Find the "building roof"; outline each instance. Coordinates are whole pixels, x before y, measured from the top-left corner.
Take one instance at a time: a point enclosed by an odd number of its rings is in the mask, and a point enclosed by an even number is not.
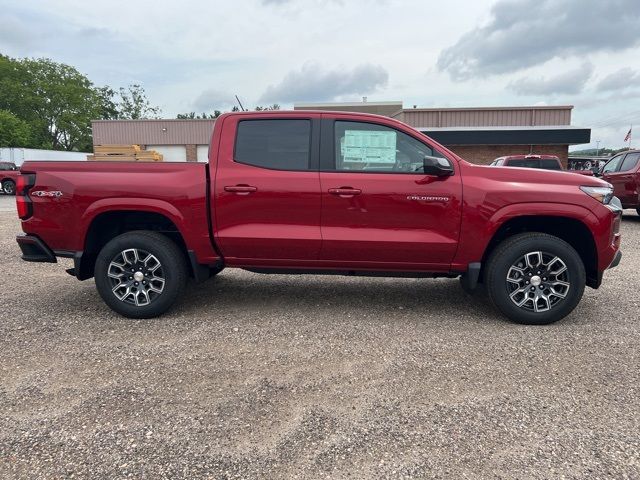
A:
[[[373,102],[365,101],[367,102],[344,102],[322,103],[298,103],[294,104],[294,110],[310,110],[333,111],[344,111],[362,113],[366,113],[382,115],[391,117],[403,108],[403,103],[399,101]]]
[[[209,144],[214,124],[216,119],[167,119],[157,120],[100,120],[92,121],[93,139],[94,145],[124,144],[166,145]]]
[[[590,142],[590,129],[571,126],[572,105],[548,106],[520,106],[453,108],[420,108],[402,109],[402,101],[386,102],[320,103],[297,103],[294,107],[298,114],[302,110],[349,112],[384,115],[403,122],[421,131],[445,145],[528,144],[581,144]],[[169,119],[165,120],[100,120],[92,122],[94,145],[109,144],[179,145],[201,145],[209,143],[216,119]],[[271,114],[287,114],[283,110]]]

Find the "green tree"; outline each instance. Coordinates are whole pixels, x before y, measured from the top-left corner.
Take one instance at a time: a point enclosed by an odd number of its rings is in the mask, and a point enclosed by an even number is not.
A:
[[[73,67],[46,59],[22,59],[18,60],[2,57],[0,61],[0,87],[3,93],[0,97],[0,109],[8,110],[17,117],[28,123],[31,129],[31,147],[70,150],[86,150],[92,148],[90,120],[101,118],[104,110],[104,99],[87,77],[83,75]]]
[[[127,88],[121,87],[119,91],[120,100],[118,104],[118,118],[125,119],[139,119],[158,118],[161,111],[159,107],[152,106],[146,95],[144,88],[137,84],[131,84]]]
[[[179,119],[214,119],[219,117],[223,113],[219,110],[214,110],[214,114],[207,114],[203,112],[202,114],[197,114],[193,112],[178,114],[176,118]]]
[[[280,105],[278,104],[271,104],[273,105],[263,106],[256,106],[254,110],[257,111],[271,111],[280,110]]]
[[[31,141],[31,130],[28,123],[18,118],[13,114],[6,110],[0,110],[0,147],[28,147]]]
[[[100,106],[101,112],[99,119],[109,120],[114,119],[118,119],[120,115],[119,106],[116,102],[115,98],[116,94],[114,90],[107,86],[95,88],[100,100]]]

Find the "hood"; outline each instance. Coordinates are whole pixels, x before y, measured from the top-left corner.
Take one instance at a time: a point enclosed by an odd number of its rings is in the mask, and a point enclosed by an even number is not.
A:
[[[484,176],[487,178],[509,182],[528,183],[558,185],[587,186],[611,186],[608,182],[592,176],[578,174],[568,171],[558,171],[516,167],[491,167],[482,165],[468,164],[471,168],[476,170],[475,174]]]

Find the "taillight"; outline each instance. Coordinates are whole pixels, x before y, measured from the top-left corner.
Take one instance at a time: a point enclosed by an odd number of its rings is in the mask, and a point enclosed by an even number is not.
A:
[[[24,220],[28,218],[32,215],[33,211],[31,199],[28,196],[28,192],[35,184],[35,174],[19,174],[16,180],[16,203],[18,215],[20,219]]]

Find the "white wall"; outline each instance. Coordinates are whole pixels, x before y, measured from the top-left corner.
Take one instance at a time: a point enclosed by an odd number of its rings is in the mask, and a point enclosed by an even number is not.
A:
[[[174,162],[186,162],[186,150],[185,146],[165,145],[147,145],[145,150],[154,150],[163,155],[163,161]]]
[[[19,166],[26,161],[36,160],[39,161],[86,161],[88,153],[80,152],[73,152],[49,150],[30,149],[18,148],[0,148],[0,161],[7,162],[12,162]]]
[[[200,162],[207,162],[208,160],[209,145],[197,145],[197,161]]]

